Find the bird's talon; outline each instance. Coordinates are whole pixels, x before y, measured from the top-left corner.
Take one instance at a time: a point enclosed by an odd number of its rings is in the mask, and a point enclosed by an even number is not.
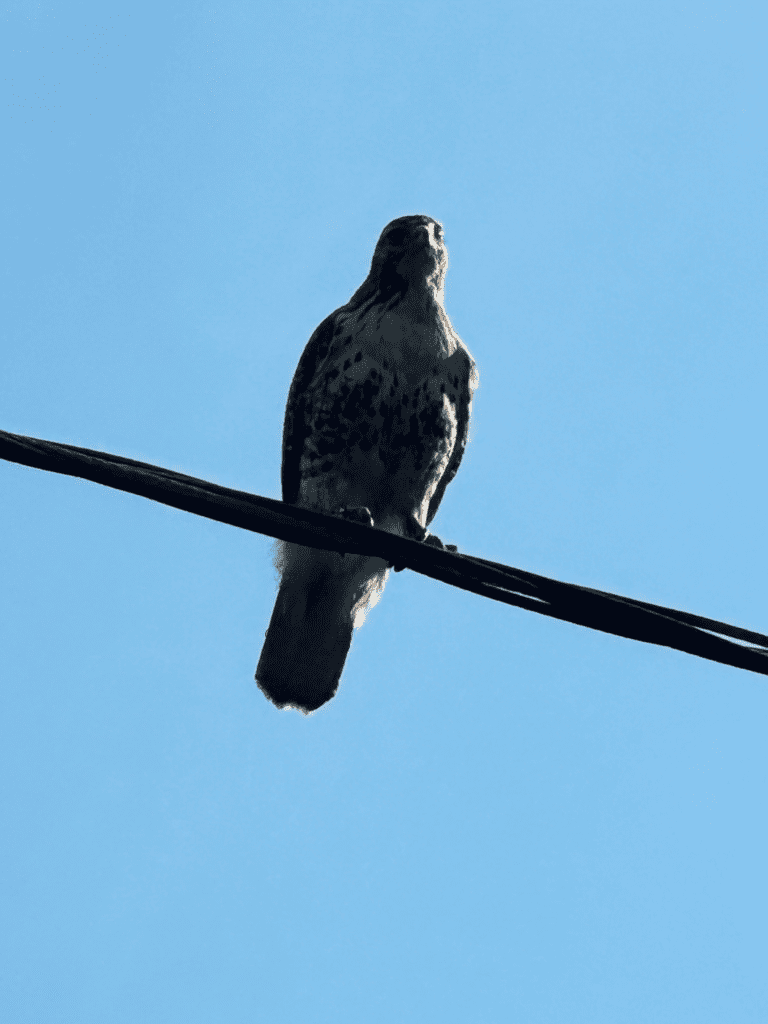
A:
[[[429,534],[424,538],[423,543],[444,550],[445,546],[441,540],[437,535],[433,534]]]
[[[423,542],[437,548],[449,551],[455,553],[458,551],[457,546],[452,544],[444,544],[439,537],[433,534],[429,534],[425,537]]]
[[[363,506],[355,507],[340,507],[335,514],[339,517],[349,521],[372,527],[374,526],[373,516],[368,508]]]

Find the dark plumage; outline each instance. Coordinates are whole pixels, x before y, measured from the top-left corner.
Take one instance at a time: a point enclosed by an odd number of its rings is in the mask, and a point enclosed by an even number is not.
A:
[[[375,249],[370,274],[348,302],[325,319],[313,333],[300,359],[288,396],[283,437],[282,484],[284,501],[353,518],[405,536],[424,539],[447,486],[457,472],[467,440],[472,391],[478,381],[474,361],[452,327],[442,305],[447,256],[440,225],[430,217],[416,215],[395,219],[384,229]],[[281,583],[256,674],[257,683],[275,704],[313,711],[335,694],[354,630],[381,594],[389,569],[382,559],[328,552],[284,543],[280,555]]]

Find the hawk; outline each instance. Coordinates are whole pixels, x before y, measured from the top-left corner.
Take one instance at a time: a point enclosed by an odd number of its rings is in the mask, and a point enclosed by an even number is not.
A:
[[[427,532],[448,484],[456,475],[467,441],[472,393],[478,382],[474,360],[452,326],[443,306],[447,255],[441,224],[424,214],[396,218],[385,227],[375,248],[369,275],[350,300],[325,319],[313,333],[301,357],[289,391],[284,424],[281,477],[283,501],[361,522],[410,538],[441,544]],[[282,579],[256,672],[257,684],[278,707],[292,706],[309,713],[334,697],[354,632],[381,595],[390,567],[383,558],[318,550],[291,543],[281,543],[277,563]]]

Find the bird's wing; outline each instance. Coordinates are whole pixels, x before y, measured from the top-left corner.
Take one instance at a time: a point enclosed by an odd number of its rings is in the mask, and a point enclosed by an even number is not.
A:
[[[309,402],[312,382],[327,359],[330,352],[338,310],[321,322],[310,338],[301,356],[289,390],[283,433],[281,477],[283,500],[293,505],[298,501],[300,486],[300,463],[305,441],[311,432]]]
[[[456,411],[457,421],[457,432],[456,441],[448,464],[430,501],[427,518],[427,526],[434,519],[447,487],[456,475],[463,457],[468,438],[472,393],[477,381],[477,372],[473,359],[462,345],[460,350],[464,357],[462,361],[462,378]]]

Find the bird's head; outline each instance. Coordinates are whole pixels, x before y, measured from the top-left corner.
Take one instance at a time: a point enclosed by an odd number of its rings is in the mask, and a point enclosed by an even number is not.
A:
[[[443,239],[442,226],[432,218],[425,215],[409,215],[392,220],[383,230],[374,251],[370,275],[385,292],[396,291],[404,292],[410,288],[426,288],[435,293],[435,297],[442,301],[445,274],[447,269],[448,255]]]

